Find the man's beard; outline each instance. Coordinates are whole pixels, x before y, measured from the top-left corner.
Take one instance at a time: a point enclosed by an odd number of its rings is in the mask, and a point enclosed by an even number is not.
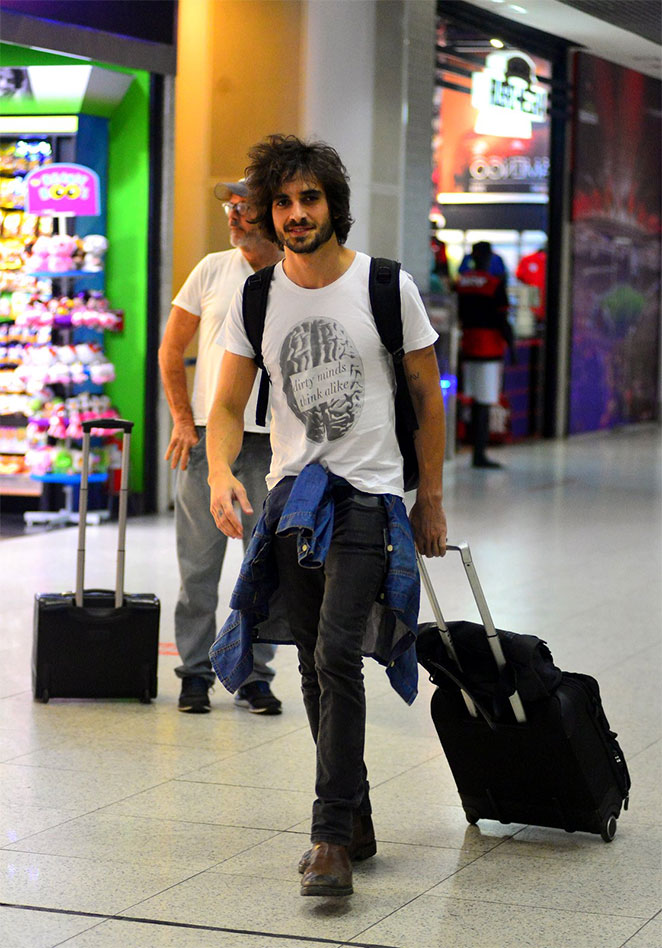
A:
[[[252,231],[247,231],[240,228],[236,228],[230,227],[229,235],[230,243],[234,248],[249,249],[253,247],[259,237]]]
[[[299,242],[289,239],[286,231],[281,236],[282,244],[293,252],[299,254],[312,254],[321,246],[330,240],[334,232],[333,224],[329,218],[312,236],[309,240],[308,236]]]

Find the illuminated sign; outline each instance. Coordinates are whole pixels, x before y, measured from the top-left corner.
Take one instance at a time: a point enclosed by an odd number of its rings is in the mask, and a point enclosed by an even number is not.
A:
[[[51,216],[94,216],[100,213],[100,191],[98,175],[90,168],[76,164],[56,163],[33,170],[25,177],[25,209],[28,214]]]
[[[529,56],[519,51],[499,51],[487,56],[485,69],[472,74],[472,104],[478,112],[474,131],[478,134],[508,137],[531,138],[533,122],[542,123],[546,122],[547,104],[547,90],[536,82],[535,64]]]

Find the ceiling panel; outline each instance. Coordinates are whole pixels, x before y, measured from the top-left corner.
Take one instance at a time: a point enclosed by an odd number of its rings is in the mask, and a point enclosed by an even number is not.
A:
[[[659,0],[559,0],[561,3],[615,26],[658,44],[662,41],[662,5]]]
[[[662,0],[511,0],[466,0],[465,4],[456,0],[439,0],[440,11],[451,13],[454,6],[470,5],[521,24],[564,39],[577,47],[598,56],[653,77],[662,78]]]

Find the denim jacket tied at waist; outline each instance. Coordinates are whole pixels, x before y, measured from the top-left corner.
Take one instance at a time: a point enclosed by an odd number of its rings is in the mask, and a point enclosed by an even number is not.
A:
[[[253,665],[252,642],[256,640],[278,643],[293,643],[284,597],[279,594],[277,569],[273,549],[273,536],[297,533],[298,561],[302,567],[319,568],[324,563],[332,538],[334,505],[332,488],[350,486],[346,481],[329,472],[318,463],[306,465],[298,476],[284,478],[270,491],[246,552],[230,603],[232,611],[219,633],[210,651],[212,665],[221,683],[231,692],[235,692],[251,673]],[[387,516],[387,570],[383,587],[369,614],[363,644],[363,653],[386,666],[386,672],[394,689],[410,705],[417,695],[418,670],[415,649],[420,593],[420,585],[412,533],[402,498],[384,493],[383,500]]]

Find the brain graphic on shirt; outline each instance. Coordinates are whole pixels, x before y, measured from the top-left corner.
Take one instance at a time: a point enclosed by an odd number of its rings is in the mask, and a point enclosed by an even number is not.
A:
[[[364,374],[362,360],[343,327],[333,320],[318,318],[304,321],[296,325],[285,337],[280,352],[280,365],[284,380],[284,390],[288,404],[296,416],[305,426],[307,438],[315,443],[337,440],[347,434],[357,421],[363,404],[364,388]]]

